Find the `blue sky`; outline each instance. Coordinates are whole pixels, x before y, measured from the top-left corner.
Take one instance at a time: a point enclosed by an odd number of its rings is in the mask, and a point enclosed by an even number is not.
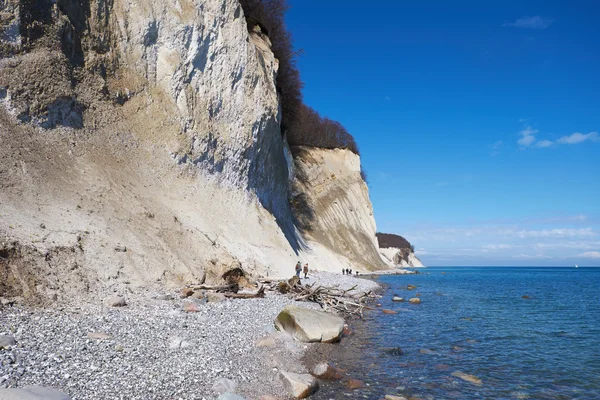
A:
[[[356,137],[369,178],[370,191],[379,231],[402,234],[414,244],[425,265],[600,265],[600,3],[596,1],[436,1],[416,2],[394,1],[351,2],[344,0],[291,0],[287,20],[296,46],[304,51],[298,64],[305,84],[305,102],[323,114],[340,121]]]

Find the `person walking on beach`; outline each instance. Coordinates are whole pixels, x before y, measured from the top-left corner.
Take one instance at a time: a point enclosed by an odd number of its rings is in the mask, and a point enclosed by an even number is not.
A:
[[[300,278],[301,268],[302,270],[301,264],[301,263],[302,262],[298,261],[295,267],[295,270],[296,276]]]
[[[342,270],[343,275],[345,275],[346,271],[344,267]]]
[[[308,263],[306,263],[303,268],[303,271],[305,279],[307,278],[308,268]]]

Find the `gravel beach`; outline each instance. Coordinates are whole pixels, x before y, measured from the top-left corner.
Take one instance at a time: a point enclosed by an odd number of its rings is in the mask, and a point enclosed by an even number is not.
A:
[[[292,302],[283,296],[271,295],[263,299],[230,300],[198,306],[198,312],[183,312],[182,306],[187,300],[155,300],[148,298],[129,298],[127,307],[110,308],[94,304],[45,310],[13,307],[3,309],[0,318],[0,334],[12,335],[17,341],[16,345],[0,351],[0,387],[19,387],[32,384],[57,387],[75,399],[215,399],[219,394],[213,390],[213,385],[221,378],[230,379],[238,384],[237,393],[255,395],[281,393],[283,389],[275,377],[268,348],[255,345],[257,340],[273,331],[273,320],[282,308]]]
[[[297,303],[282,295],[270,294],[261,299],[226,300],[221,302],[204,304],[198,300],[180,298],[174,294],[160,296],[153,293],[126,296],[127,305],[123,307],[108,307],[99,300],[95,302],[53,306],[45,309],[16,306],[5,307],[0,313],[0,335],[13,336],[17,344],[0,350],[0,387],[22,387],[26,385],[39,385],[55,387],[70,395],[73,400],[96,399],[216,399],[219,395],[217,382],[226,377],[236,385],[234,392],[248,399],[257,399],[264,395],[274,395],[281,400],[287,398],[277,376],[279,370],[307,372],[300,361],[308,346],[274,331],[273,320],[288,303],[318,309],[315,303]],[[334,286],[346,289],[356,286],[356,292],[367,292],[379,288],[375,281],[323,272],[312,272],[301,283]],[[184,306],[194,301],[195,312],[185,312]]]

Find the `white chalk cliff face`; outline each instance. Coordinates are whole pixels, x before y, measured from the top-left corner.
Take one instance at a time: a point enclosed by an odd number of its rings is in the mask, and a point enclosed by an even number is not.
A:
[[[316,151],[301,163],[324,162],[320,172],[315,165],[307,168],[327,188],[306,185],[307,197],[316,203],[315,234],[305,236],[296,228],[289,202],[291,168],[287,146],[280,130],[281,112],[275,84],[278,62],[271,53],[269,39],[260,32],[249,32],[238,0],[91,0],[87,1],[11,0],[0,4],[0,144],[0,274],[4,279],[0,290],[29,295],[42,292],[59,298],[70,290],[85,291],[126,285],[175,284],[219,275],[215,271],[239,265],[252,274],[290,276],[298,259],[320,269],[338,270],[351,265],[355,269],[380,268],[384,263],[376,257],[375,226],[367,190],[355,177],[360,168],[357,156]],[[335,185],[330,172],[343,179],[346,186]]]
[[[350,267],[362,271],[384,269],[386,266],[378,252],[375,220],[367,186],[361,176],[360,157],[348,150],[335,149],[331,150],[301,147],[295,149],[296,157],[294,174],[296,180],[295,191],[300,195],[291,202],[300,212],[300,218],[308,228],[306,234],[308,238],[333,252],[341,255],[347,259]]]
[[[391,247],[389,248],[380,248],[379,251],[382,257],[386,262],[390,266],[394,268],[411,267],[425,267],[421,262],[411,250],[407,248],[403,249]]]

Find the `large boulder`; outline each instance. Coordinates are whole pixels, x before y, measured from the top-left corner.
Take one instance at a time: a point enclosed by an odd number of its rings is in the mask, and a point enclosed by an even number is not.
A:
[[[312,376],[308,374],[298,374],[289,372],[281,371],[280,376],[285,389],[296,399],[302,399],[308,397],[316,392],[319,387],[318,381]]]
[[[338,380],[342,378],[342,374],[338,369],[325,362],[323,362],[318,364],[314,367],[312,371],[312,375],[320,379],[327,380]]]
[[[70,397],[64,393],[58,390],[52,388],[39,386],[25,386],[21,388],[0,389],[0,400],[70,400]]]
[[[331,343],[340,341],[344,327],[344,319],[334,314],[299,307],[292,305],[287,305],[275,319],[275,326],[278,330],[288,332],[297,340],[304,342],[322,342]]]

